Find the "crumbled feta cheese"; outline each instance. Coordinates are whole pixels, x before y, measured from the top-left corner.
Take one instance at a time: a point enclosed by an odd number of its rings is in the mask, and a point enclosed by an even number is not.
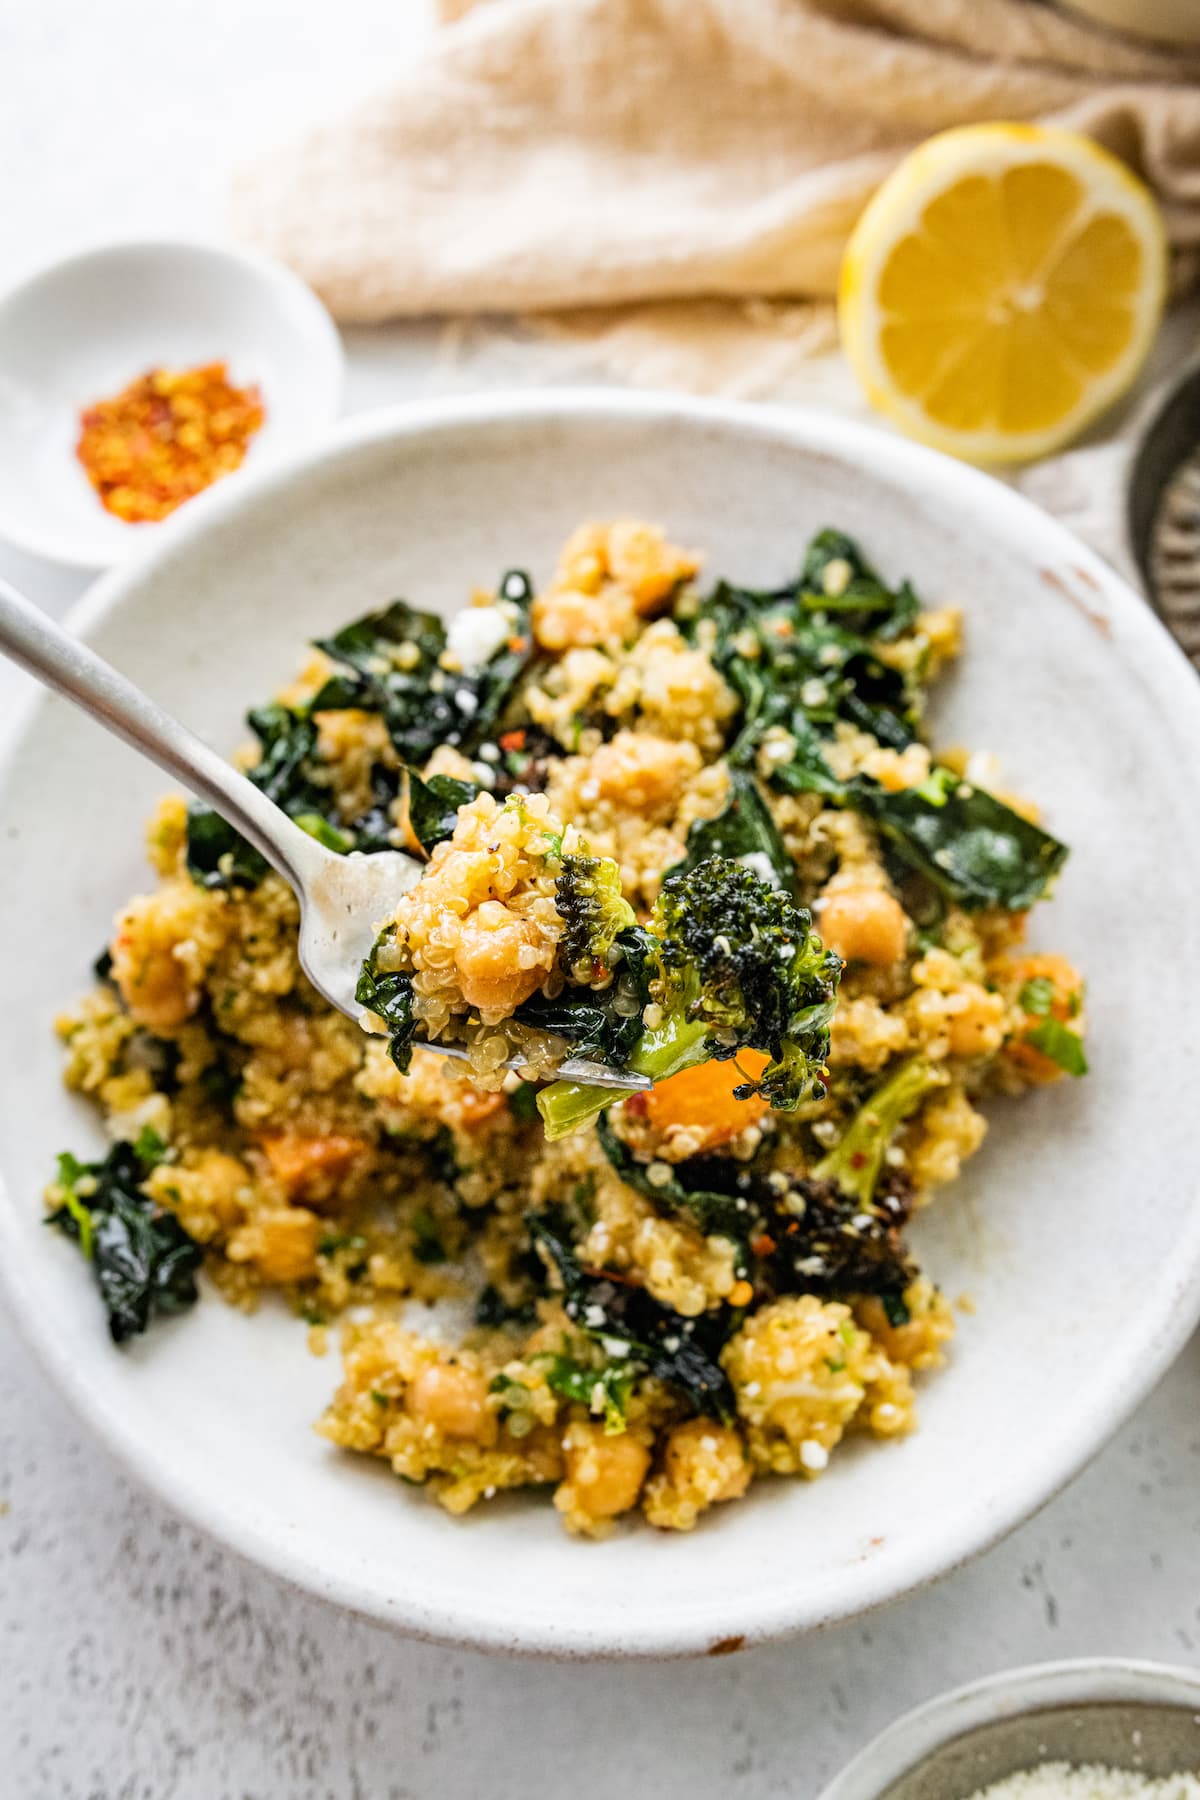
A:
[[[799,1455],[802,1466],[810,1472],[821,1472],[827,1467],[829,1460],[829,1453],[817,1440],[806,1440],[800,1446]]]
[[[846,558],[833,558],[826,564],[822,577],[822,589],[827,597],[839,597],[844,593],[850,582],[853,572],[851,565]]]
[[[467,670],[478,669],[490,661],[511,633],[512,625],[504,611],[495,606],[465,608],[452,616],[447,628],[447,649],[458,658],[460,665]]]
[[[772,887],[779,887],[779,876],[767,854],[762,851],[750,851],[735,859],[765,884]]]

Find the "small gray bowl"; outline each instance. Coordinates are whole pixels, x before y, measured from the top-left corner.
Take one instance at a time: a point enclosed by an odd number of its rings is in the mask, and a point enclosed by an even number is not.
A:
[[[1182,649],[1200,670],[1200,361],[1183,370],[1156,406],[1133,455],[1128,478],[1126,526],[1130,550],[1152,603]]]
[[[1159,1778],[1200,1772],[1200,1673],[1151,1663],[1108,1659],[1090,1659],[1038,1665],[1006,1672],[949,1692],[901,1717],[870,1744],[833,1781],[820,1800],[966,1800],[982,1788],[1043,1763],[1097,1764]]]

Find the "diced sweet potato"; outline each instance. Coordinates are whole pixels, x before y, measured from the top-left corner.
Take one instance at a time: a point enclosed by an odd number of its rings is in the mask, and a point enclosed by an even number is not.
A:
[[[660,1082],[644,1096],[645,1115],[660,1132],[675,1126],[704,1129],[704,1147],[709,1150],[727,1142],[749,1126],[758,1123],[768,1110],[766,1102],[756,1095],[744,1100],[735,1099],[731,1090],[746,1078],[757,1078],[769,1059],[762,1053],[750,1049],[739,1053],[736,1063],[709,1061]]]
[[[328,1199],[369,1147],[364,1140],[346,1135],[306,1136],[298,1133],[286,1132],[277,1134],[263,1134],[258,1140],[273,1174],[282,1184],[290,1198],[316,1202]]]

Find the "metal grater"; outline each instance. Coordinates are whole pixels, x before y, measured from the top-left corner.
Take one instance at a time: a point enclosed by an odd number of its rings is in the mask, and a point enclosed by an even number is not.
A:
[[[1129,494],[1129,528],[1131,545],[1151,601],[1182,649],[1200,672],[1200,367],[1194,368],[1176,385],[1151,423],[1133,461]]]

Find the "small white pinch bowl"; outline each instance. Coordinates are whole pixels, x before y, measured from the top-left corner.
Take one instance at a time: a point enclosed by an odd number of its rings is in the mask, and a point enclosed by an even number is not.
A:
[[[185,368],[216,360],[227,361],[232,382],[259,386],[267,414],[239,470],[223,479],[231,482],[299,448],[336,418],[341,402],[344,357],[338,331],[322,303],[292,272],[267,257],[219,244],[165,241],[120,243],[80,252],[33,274],[0,298],[0,535],[19,548],[61,563],[99,569],[127,559],[161,529],[160,523],[129,524],[104,510],[76,455],[80,412],[157,366]]]
[[[74,1245],[44,1227],[41,1196],[59,1150],[98,1154],[103,1140],[92,1109],[63,1090],[53,1017],[85,989],[117,905],[150,882],[141,851],[143,820],[165,785],[160,775],[59,700],[37,698],[0,756],[0,834],[10,878],[0,883],[4,1002],[0,1018],[0,1288],[50,1375],[105,1444],[173,1509],[259,1565],[332,1602],[440,1642],[572,1656],[705,1653],[804,1631],[884,1602],[951,1569],[1023,1521],[1093,1455],[1171,1363],[1200,1316],[1200,1043],[1192,1002],[1200,942],[1200,686],[1154,616],[1109,567],[1026,501],[982,474],[891,436],[826,416],[651,395],[568,391],[445,399],[352,420],[291,463],[217,485],[161,528],[143,557],[103,578],[73,617],[79,632],[218,747],[241,741],[244,711],[290,679],[306,642],[399,594],[448,614],[508,566],[548,579],[562,541],[581,520],[642,515],[706,554],[706,571],[765,588],[794,575],[809,535],[828,524],[855,534],[888,578],[911,577],[927,603],[964,606],[967,655],[936,698],[934,737],[997,752],[1006,786],[1033,795],[1073,850],[1054,900],[1034,918],[1033,943],[1067,952],[1089,976],[1090,1076],[989,1108],[988,1143],[916,1225],[916,1251],[948,1296],[972,1295],[947,1368],[919,1382],[920,1430],[903,1442],[848,1441],[819,1481],[760,1481],[745,1502],[714,1509],[690,1535],[629,1526],[603,1545],[572,1541],[545,1500],[504,1498],[456,1520],[376,1464],[339,1453],[310,1429],[339,1379],[336,1355],[310,1357],[302,1323],[271,1301],[248,1319],[207,1291],[198,1307],[121,1350],[108,1341],[97,1296]]]
[[[1139,1661],[1091,1658],[1035,1665],[1003,1672],[948,1692],[902,1716],[862,1750],[827,1788],[819,1800],[968,1800],[980,1790],[1043,1764],[1098,1765],[1161,1780],[1200,1770],[1200,1671]]]

